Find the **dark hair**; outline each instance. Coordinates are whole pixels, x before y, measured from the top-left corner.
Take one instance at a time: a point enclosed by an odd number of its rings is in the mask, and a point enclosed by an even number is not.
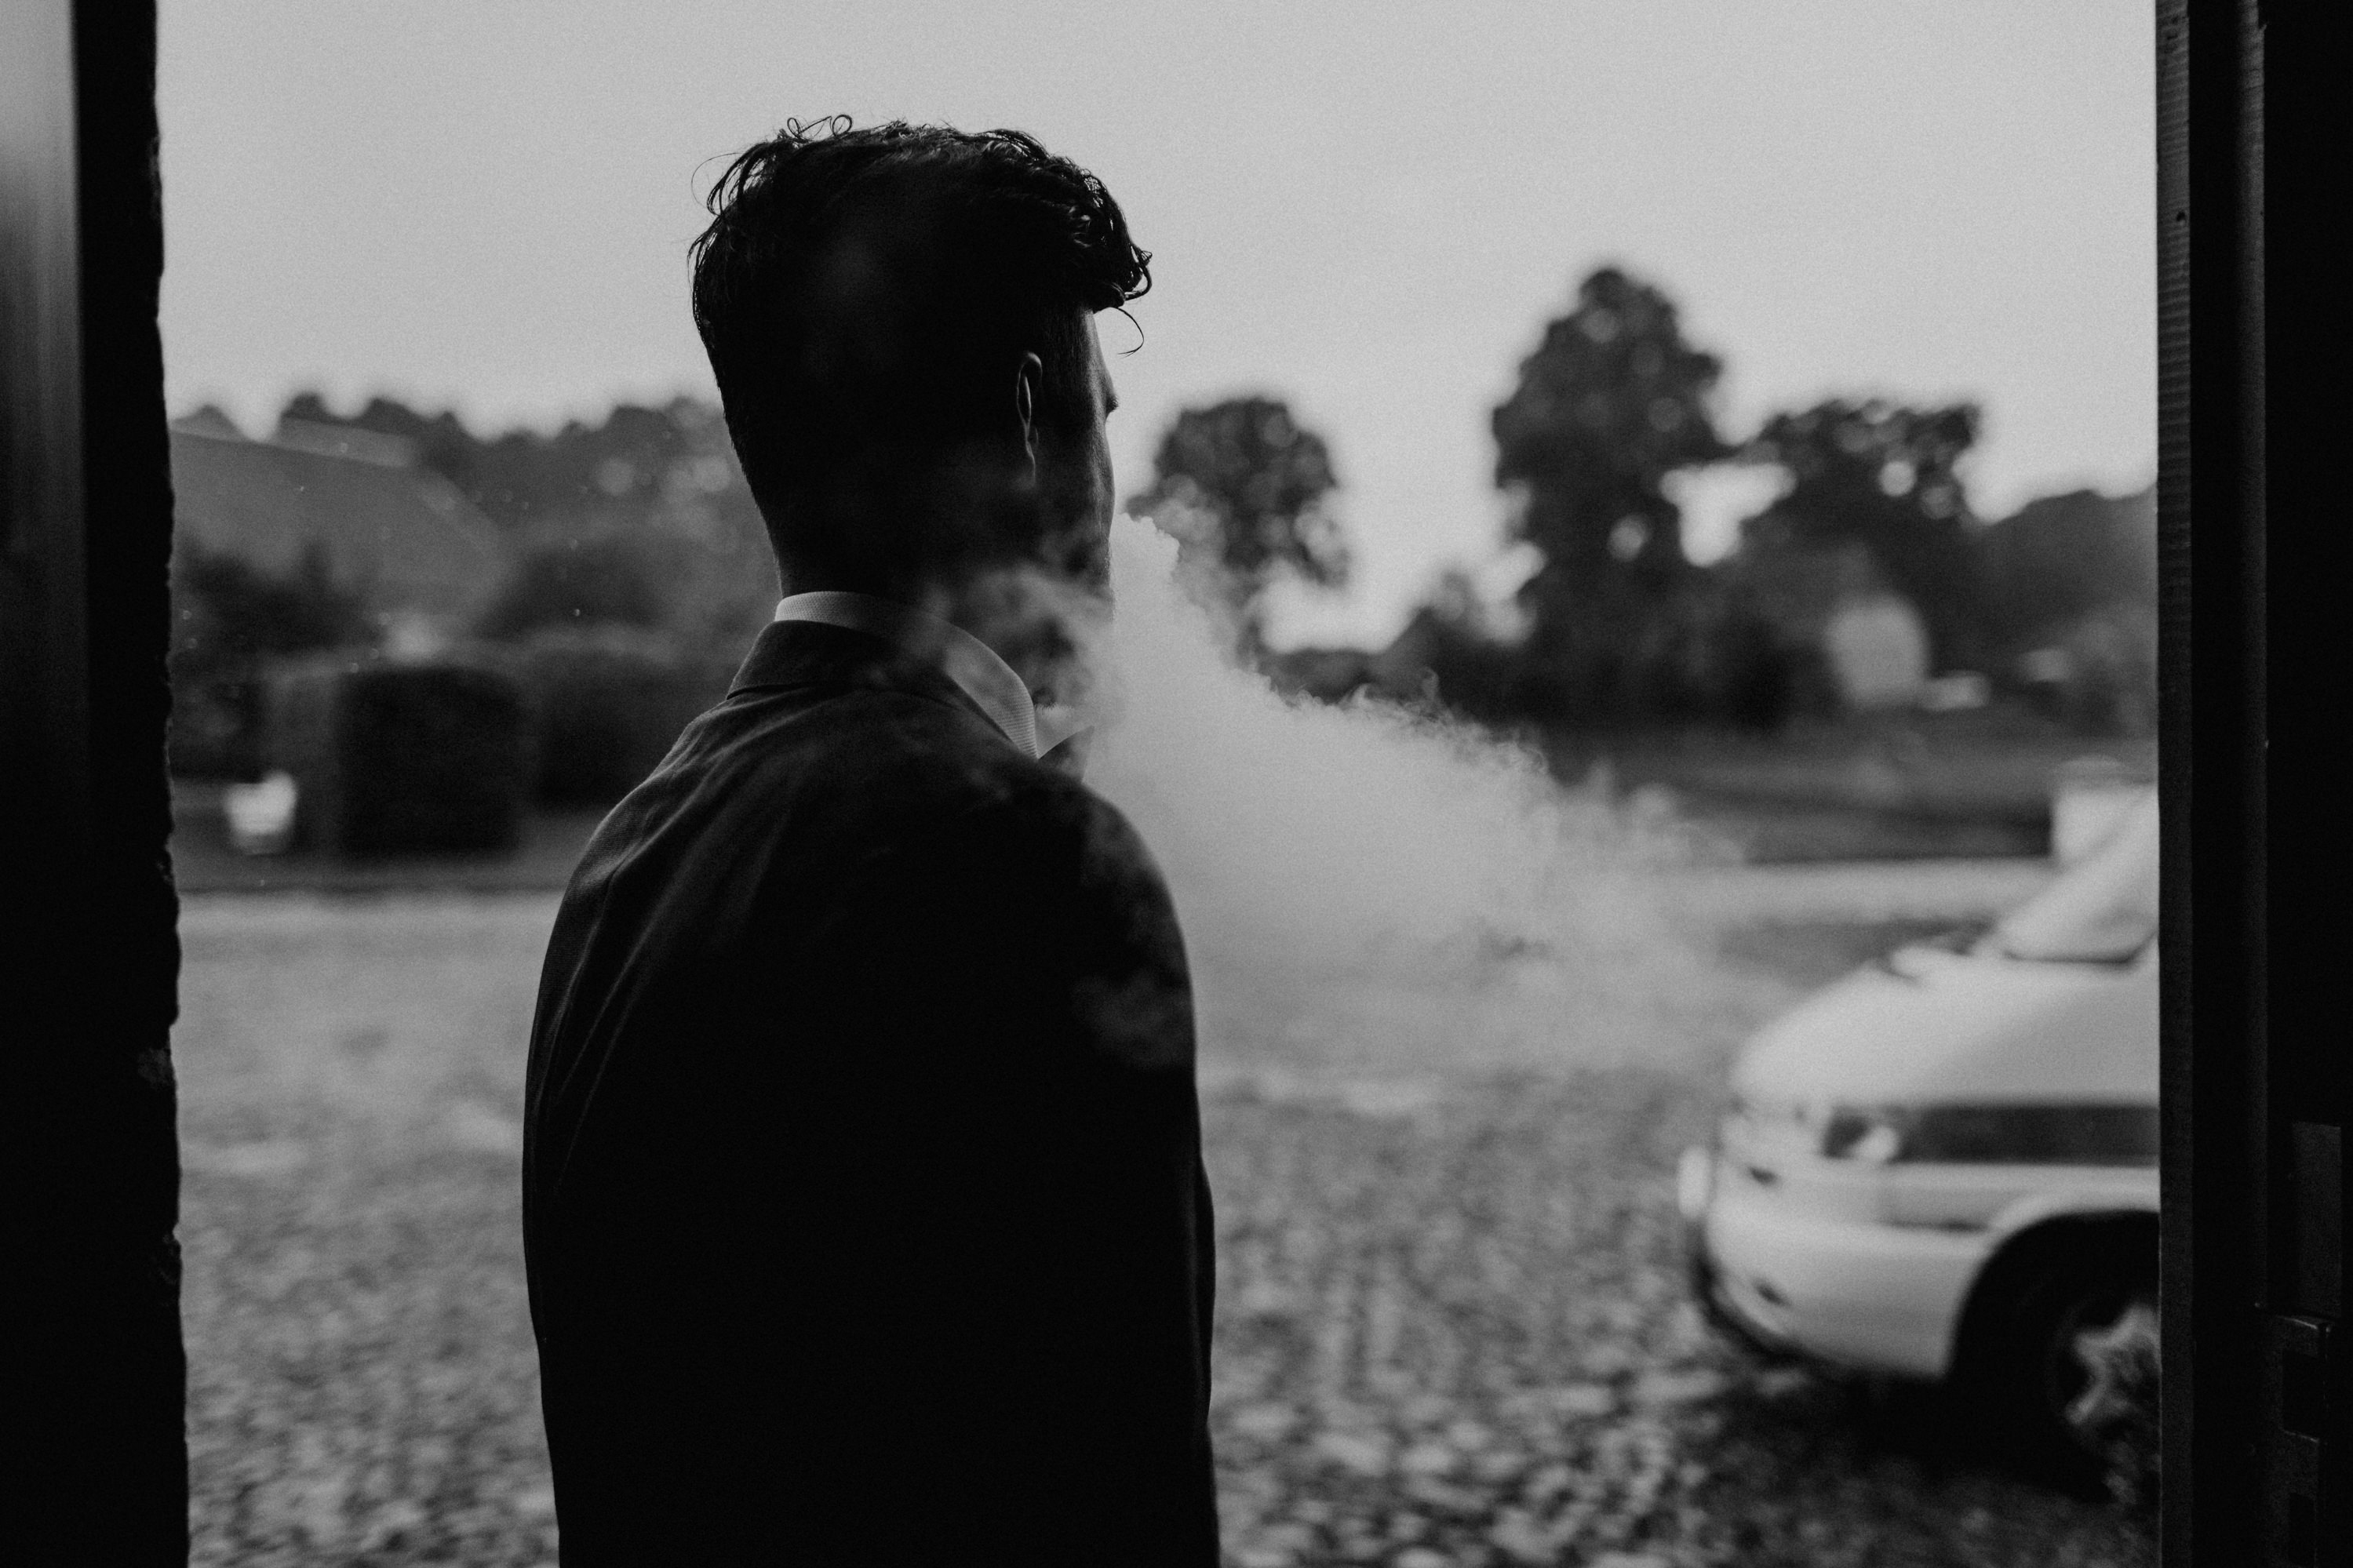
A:
[[[1067,420],[1080,407],[1089,361],[1083,313],[1120,306],[1149,289],[1149,254],[1134,245],[1119,207],[1099,179],[1018,131],[975,132],[896,122],[859,130],[839,115],[807,126],[797,122],[736,157],[707,198],[714,220],[693,244],[693,316],[710,358],[742,465],[782,558],[865,575],[930,556],[941,542],[925,536],[977,449],[1003,439],[1012,366],[1023,352],[1038,352],[1045,366],[1039,420]],[[879,520],[890,537],[819,538],[814,520],[848,513]]]

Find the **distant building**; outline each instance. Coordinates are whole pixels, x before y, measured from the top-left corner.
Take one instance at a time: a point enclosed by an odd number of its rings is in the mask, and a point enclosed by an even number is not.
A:
[[[1907,601],[1892,593],[1856,595],[1841,601],[1831,609],[1820,631],[1821,647],[1843,701],[1851,708],[1865,709],[1908,705],[1922,697],[1928,681],[1929,647],[1925,623]]]
[[[346,458],[381,467],[411,468],[417,464],[418,444],[406,437],[350,426],[280,418],[272,438],[276,445],[329,457]]]
[[[459,634],[476,619],[500,584],[506,556],[498,529],[445,478],[416,466],[410,443],[372,433],[322,426],[284,431],[292,439],[248,440],[215,411],[207,410],[173,424],[171,444],[176,526],[183,538],[209,551],[236,555],[261,572],[288,576],[315,546],[338,585],[358,595],[391,643],[414,651]]]

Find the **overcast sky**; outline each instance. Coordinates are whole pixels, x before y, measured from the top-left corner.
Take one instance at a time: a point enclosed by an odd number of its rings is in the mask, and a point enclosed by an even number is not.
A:
[[[1683,304],[1687,333],[1728,361],[1721,415],[1736,436],[1771,409],[1841,392],[1982,400],[1989,418],[1969,477],[1982,513],[2055,488],[2146,484],[2154,462],[2153,26],[2145,0],[1472,0],[1140,5],[954,0],[666,1],[163,0],[161,102],[169,255],[163,318],[173,407],[216,399],[257,432],[292,387],[316,384],[344,404],[382,389],[491,428],[712,387],[686,310],[686,246],[702,223],[697,195],[724,157],[793,115],[1019,126],[1103,176],[1155,258],[1140,353],[1112,361],[1124,405],[1113,422],[1124,488],[1142,485],[1157,434],[1179,405],[1250,389],[1282,395],[1333,444],[1359,577],[1344,597],[1288,603],[1278,633],[1320,639],[1387,636],[1441,563],[1488,562],[1500,547],[1487,414],[1587,269],[1614,260],[1655,281]],[[1753,500],[1736,481],[1694,498],[1694,545],[1704,553]],[[1113,316],[1106,349],[1134,341]]]

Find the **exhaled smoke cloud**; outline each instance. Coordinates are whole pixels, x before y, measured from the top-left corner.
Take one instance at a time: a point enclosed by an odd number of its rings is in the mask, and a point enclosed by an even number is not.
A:
[[[1175,586],[1176,544],[1144,523],[1123,518],[1113,533],[1116,615],[1102,662],[1105,720],[1088,780],[1134,820],[1166,870],[1194,955],[1205,1063],[1246,1059],[1303,1069],[1427,1070],[1470,1065],[1552,1066],[1630,1060],[1683,1061],[1725,1001],[1699,949],[1678,932],[1661,880],[1684,855],[1672,833],[1631,822],[1598,794],[1562,790],[1535,757],[1468,730],[1372,703],[1345,707],[1285,701],[1261,678],[1228,665],[1208,620]]]

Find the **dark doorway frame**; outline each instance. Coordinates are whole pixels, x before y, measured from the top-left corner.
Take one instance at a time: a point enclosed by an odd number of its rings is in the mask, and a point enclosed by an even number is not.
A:
[[[184,1563],[188,1544],[174,1086],[169,1049],[178,966],[164,749],[171,500],[157,308],[163,261],[152,5],[6,0],[0,7],[0,1025],[7,1076],[0,1101],[9,1336],[0,1360],[1,1555],[17,1563]]]
[[[2345,881],[2353,854],[2335,761],[2349,666],[2341,598],[2353,581],[2353,543],[2328,513],[2349,404],[2346,361],[2353,338],[2337,234],[2353,212],[2347,145],[2353,18],[2342,6],[2261,0],[2161,0],[2158,20],[2161,668],[2160,781],[2164,805],[2162,1281],[2165,1357],[2163,1557],[2168,1565],[2343,1563],[2353,1560],[2346,1482],[2347,1359],[2342,1352],[2343,1157],[2349,1066],[2337,978]]]

